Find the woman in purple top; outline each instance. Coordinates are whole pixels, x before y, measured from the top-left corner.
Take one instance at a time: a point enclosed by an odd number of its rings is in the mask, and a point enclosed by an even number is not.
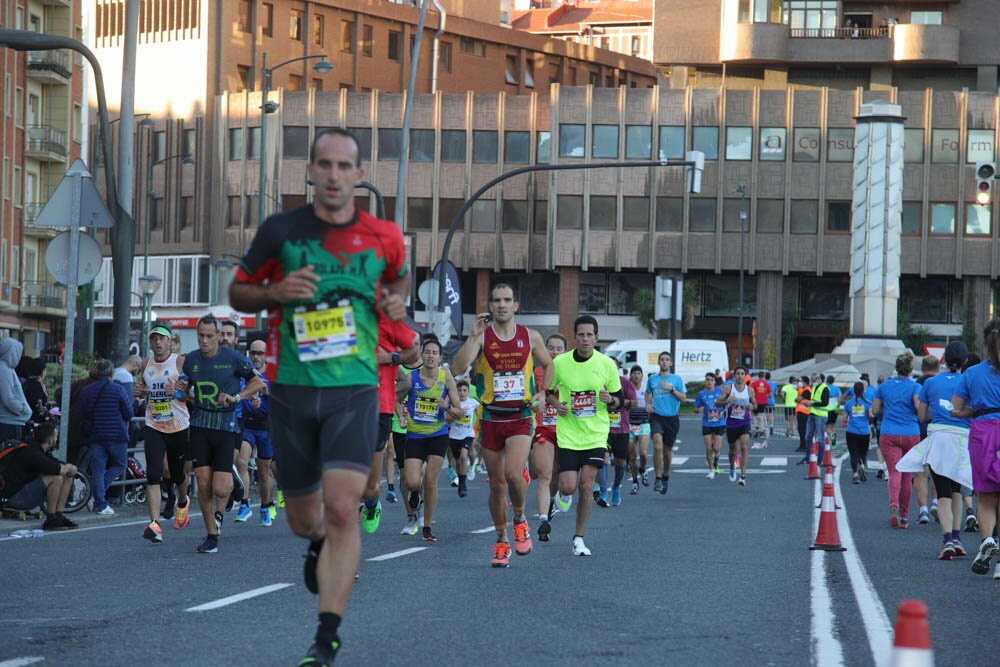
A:
[[[997,511],[1000,504],[1000,399],[1000,335],[1000,319],[994,318],[984,327],[984,343],[986,361],[966,369],[952,399],[953,409],[950,414],[955,417],[972,418],[968,446],[972,470],[973,487],[977,498],[977,514],[982,540],[978,554],[972,565],[973,572],[985,575],[988,571],[992,557],[997,551],[997,542],[993,535],[997,520]],[[1000,569],[993,578],[1000,578]]]
[[[738,482],[741,487],[746,485],[746,472],[748,465],[748,444],[750,435],[751,411],[757,408],[754,393],[746,383],[747,377],[747,369],[741,366],[736,368],[733,373],[733,384],[724,386],[721,394],[714,404],[718,407],[725,407],[727,412],[726,425],[727,439],[729,443],[730,481],[738,481],[734,462],[739,458],[740,466]]]
[[[920,385],[911,379],[913,356],[908,353],[897,357],[895,365],[897,377],[888,379],[875,390],[871,411],[872,416],[883,419],[878,445],[885,459],[889,476],[888,485],[890,509],[890,525],[894,528],[907,528],[908,520],[912,473],[901,473],[896,468],[897,463],[920,439],[918,412]]]

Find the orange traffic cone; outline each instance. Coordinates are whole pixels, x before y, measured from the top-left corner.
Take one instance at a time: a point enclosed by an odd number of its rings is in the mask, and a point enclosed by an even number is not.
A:
[[[837,524],[836,511],[831,471],[823,487],[823,492],[821,504],[821,512],[818,530],[815,542],[810,548],[812,550],[843,551],[847,549],[841,546]]]
[[[894,629],[894,641],[889,663],[890,667],[934,667],[934,658],[929,633],[928,610],[925,604],[917,600],[903,600],[898,607],[898,614]]]
[[[832,466],[825,466],[824,488],[829,485],[831,489],[831,494],[834,498],[834,505],[837,510],[842,508],[836,503],[834,487],[834,475]],[[821,504],[816,506],[816,508],[822,508],[822,500]]]
[[[814,438],[812,442],[812,445],[809,456],[809,466],[806,478],[808,480],[816,479],[820,479],[820,474],[817,462],[818,460],[818,441]]]
[[[825,467],[832,467],[833,465],[829,438],[828,435],[825,439],[825,447],[823,461],[822,465]]]

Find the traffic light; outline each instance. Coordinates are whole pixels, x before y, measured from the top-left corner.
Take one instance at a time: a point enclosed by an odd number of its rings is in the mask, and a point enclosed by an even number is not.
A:
[[[996,164],[991,162],[981,162],[976,164],[976,202],[981,205],[986,205],[991,204],[993,183],[996,177]]]

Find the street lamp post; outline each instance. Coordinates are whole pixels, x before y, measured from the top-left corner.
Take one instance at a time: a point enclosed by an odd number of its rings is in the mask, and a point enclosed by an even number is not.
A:
[[[156,192],[152,189],[153,167],[174,159],[182,159],[182,164],[189,165],[197,163],[191,154],[180,154],[166,157],[156,161],[152,160],[152,141],[150,140],[147,150],[147,157],[146,202],[144,225],[144,250],[143,273],[147,277],[149,273],[149,238],[151,226],[151,211],[154,204]]]
[[[159,289],[162,283],[162,279],[157,276],[146,274],[137,279],[143,296],[143,315],[142,338],[140,342],[141,357],[146,357],[148,350],[148,340],[150,324],[150,319],[151,299]]]
[[[266,119],[268,114],[278,111],[278,103],[269,101],[268,97],[270,90],[272,71],[291,63],[312,59],[321,59],[313,65],[313,70],[321,74],[326,74],[333,70],[333,65],[327,61],[325,54],[307,55],[285,60],[270,68],[267,67],[267,55],[265,51],[262,55],[261,84],[260,149],[259,154],[259,184],[258,189],[261,194],[267,193],[266,186],[267,171],[266,162],[266,148],[267,144],[266,129]],[[259,196],[258,201],[258,226],[262,223],[265,218],[266,205],[264,196]]]
[[[744,207],[739,212],[740,234],[740,256],[738,286],[738,299],[737,354],[737,366],[743,365],[744,361],[743,356],[743,327],[744,305],[744,240],[746,223],[748,218],[748,214]],[[746,192],[746,187],[741,185],[733,189],[734,194],[739,194],[741,201],[745,206]]]

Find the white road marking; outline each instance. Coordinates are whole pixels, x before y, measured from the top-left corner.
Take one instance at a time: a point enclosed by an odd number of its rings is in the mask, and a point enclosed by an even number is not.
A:
[[[470,534],[485,534],[491,532],[495,532],[496,528],[492,526],[486,528],[470,531]],[[535,516],[538,517],[537,513]]]
[[[751,468],[748,469],[746,474],[750,475],[763,474],[784,474],[788,472],[787,470],[767,469],[768,470]],[[707,468],[704,469],[684,469],[672,470],[672,473],[707,475]],[[720,468],[720,473],[718,473],[717,478],[728,477],[728,468]]]
[[[672,465],[683,465],[688,461],[690,457],[684,456],[675,456],[672,460]]]
[[[45,661],[45,657],[20,657],[0,662],[0,667],[21,667]]]
[[[788,465],[788,457],[765,457],[760,461],[760,465],[765,466],[779,466],[783,467]]]
[[[827,557],[834,554],[821,550],[815,550],[810,553],[810,585],[811,591],[810,600],[811,622],[810,626],[812,655],[811,663],[827,667],[844,666],[842,643],[835,637],[835,627],[836,617],[833,609],[831,594],[827,580],[825,562]],[[812,535],[817,535],[820,516],[820,509],[813,509]],[[815,484],[813,505],[818,505],[821,501],[823,485]]]
[[[367,559],[370,562],[378,562],[396,558],[420,552],[427,549],[427,547],[413,547],[403,550],[389,553]]]
[[[891,622],[867,573],[853,539],[847,515],[845,500],[840,490],[840,477],[839,470],[844,458],[839,458],[834,476],[835,495],[842,508],[838,513],[838,532],[842,545],[848,549],[844,554],[846,566],[868,639],[874,662],[877,667],[885,667],[891,655],[893,631]]]
[[[290,583],[279,583],[255,589],[223,598],[187,609],[188,612],[205,611],[211,610],[234,604],[249,599],[286,588],[294,585]]]

